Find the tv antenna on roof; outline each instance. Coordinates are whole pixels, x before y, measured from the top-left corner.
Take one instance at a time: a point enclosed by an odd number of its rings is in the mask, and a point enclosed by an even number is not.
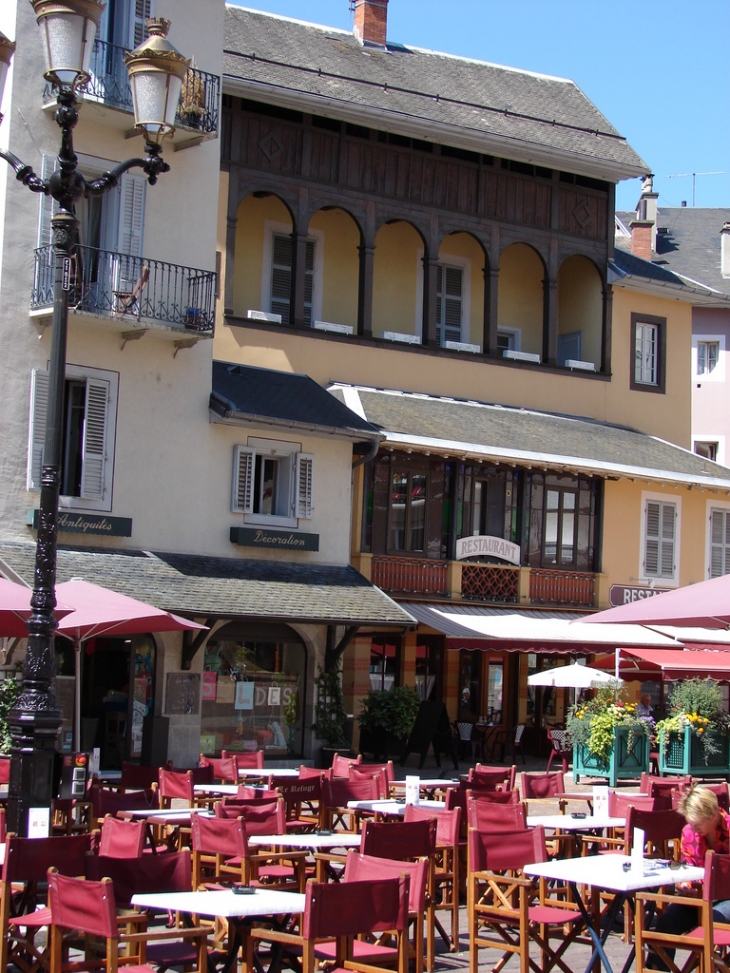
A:
[[[725,171],[712,171],[714,172],[685,173],[668,175],[667,178],[673,178],[692,177],[692,207],[695,207],[695,192],[696,176],[711,176],[725,174]]]

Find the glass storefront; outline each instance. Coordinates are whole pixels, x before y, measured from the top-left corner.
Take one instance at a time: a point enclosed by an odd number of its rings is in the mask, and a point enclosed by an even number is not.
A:
[[[219,754],[221,750],[242,751],[261,749],[270,757],[301,756],[303,749],[304,714],[304,694],[306,675],[306,649],[298,635],[286,625],[250,625],[233,621],[214,635],[206,645],[203,676],[201,726],[201,752],[210,755]]]

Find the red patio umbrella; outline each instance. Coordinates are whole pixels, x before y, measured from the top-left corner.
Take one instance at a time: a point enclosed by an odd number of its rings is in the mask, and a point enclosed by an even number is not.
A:
[[[23,638],[28,636],[27,621],[32,613],[30,602],[32,589],[0,577],[0,637]],[[68,614],[72,609],[59,604],[54,611],[57,618]]]
[[[576,625],[596,623],[631,623],[649,625],[691,626],[726,629],[730,623],[730,574],[683,587],[634,602],[587,616],[572,623]]]
[[[202,630],[206,627],[143,602],[81,579],[77,578],[56,586],[56,598],[73,611],[59,622],[57,632],[73,641],[75,650],[75,694],[74,737],[76,749],[80,748],[81,643],[96,637],[117,637],[152,632]]]

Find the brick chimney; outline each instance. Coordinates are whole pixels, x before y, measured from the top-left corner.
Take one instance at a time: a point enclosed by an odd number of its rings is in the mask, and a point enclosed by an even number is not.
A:
[[[653,175],[649,174],[643,179],[641,196],[636,208],[636,218],[630,222],[631,236],[631,248],[634,255],[650,261],[653,253],[656,249],[657,215],[657,204],[658,194],[653,189]]]
[[[354,32],[356,37],[363,46],[374,46],[385,48],[387,39],[387,8],[388,0],[352,0],[352,6],[354,10]]]

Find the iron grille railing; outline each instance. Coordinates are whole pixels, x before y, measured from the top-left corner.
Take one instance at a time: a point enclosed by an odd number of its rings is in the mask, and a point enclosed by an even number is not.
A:
[[[530,599],[531,603],[548,603],[560,605],[576,605],[590,607],[595,605],[595,575],[591,573],[582,573],[566,571],[557,571],[537,569],[531,569],[529,581]]]
[[[214,326],[216,273],[155,260],[80,245],[72,260],[69,297],[69,307],[74,310],[105,316],[133,319],[153,319],[189,331],[212,333]],[[50,245],[35,250],[34,282],[31,298],[31,308],[36,309],[52,306],[54,283],[54,251]]]
[[[485,565],[464,564],[462,568],[461,587],[461,595],[464,600],[485,601],[505,603],[517,603],[519,599],[519,568],[504,568]]]
[[[95,101],[124,111],[133,112],[133,105],[124,58],[127,48],[96,39],[90,67],[91,78],[80,90],[87,101]],[[194,130],[207,134],[218,132],[220,104],[220,80],[218,76],[190,67],[184,80],[179,107],[176,116],[176,126]],[[56,89],[48,82],[44,89],[44,101],[55,99]]]
[[[371,579],[374,584],[390,592],[394,592],[447,595],[447,562],[442,561],[380,556],[374,556],[371,565]]]

